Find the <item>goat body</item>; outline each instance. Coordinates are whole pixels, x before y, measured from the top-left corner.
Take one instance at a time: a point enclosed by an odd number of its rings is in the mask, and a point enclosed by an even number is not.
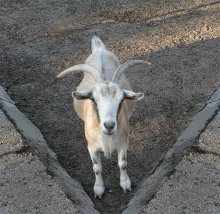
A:
[[[117,150],[118,154],[118,163],[120,170],[120,185],[124,191],[131,190],[131,183],[126,171],[127,161],[127,152],[129,141],[128,137],[129,133],[129,119],[135,106],[135,101],[141,100],[144,96],[143,93],[134,93],[127,79],[123,73],[127,68],[137,64],[143,63],[149,65],[150,63],[140,60],[132,60],[120,65],[119,61],[115,55],[106,49],[104,44],[98,36],[94,35],[92,38],[92,53],[86,60],[85,64],[75,65],[59,74],[58,77],[62,77],[77,71],[84,71],[84,77],[76,91],[72,92],[72,95],[74,99],[74,107],[77,114],[84,122],[85,134],[88,144],[88,148],[93,164],[93,169],[95,173],[96,179],[94,187],[94,192],[95,196],[101,198],[104,192],[104,184],[101,174],[102,170],[100,152],[103,151],[105,157],[109,158],[114,150]]]

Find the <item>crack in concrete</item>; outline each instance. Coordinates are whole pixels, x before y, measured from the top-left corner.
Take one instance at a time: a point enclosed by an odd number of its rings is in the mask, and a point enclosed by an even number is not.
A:
[[[219,155],[217,152],[210,151],[203,149],[196,145],[197,146],[193,146],[191,149],[191,151],[195,153],[206,154],[212,154],[212,155],[220,157],[220,153]]]

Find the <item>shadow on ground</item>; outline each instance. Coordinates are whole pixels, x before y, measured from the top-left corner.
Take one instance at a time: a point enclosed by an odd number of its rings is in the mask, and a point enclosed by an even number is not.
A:
[[[56,80],[55,76],[43,62],[42,64],[42,59],[33,57],[27,52],[22,52],[19,54],[10,50],[1,51],[1,82],[6,88],[11,97],[16,101],[18,108],[26,114],[40,129],[49,145],[56,153],[62,165],[72,177],[81,182],[86,191],[91,197],[97,209],[102,213],[117,213],[125,209],[128,202],[133,197],[141,182],[145,177],[150,175],[160,161],[167,150],[174,142],[196,113],[204,106],[204,103],[210,95],[220,84],[219,62],[220,39],[211,39],[187,45],[182,45],[157,52],[149,54],[144,54],[137,58],[147,60],[151,62],[152,66],[149,70],[141,67],[128,71],[127,74],[135,91],[141,91],[145,93],[145,99],[137,104],[137,108],[131,120],[130,146],[128,156],[128,172],[133,184],[131,193],[124,194],[119,187],[119,171],[117,165],[116,155],[110,160],[103,160],[103,169],[104,179],[107,191],[102,200],[97,200],[93,198],[92,190],[94,182],[94,177],[90,160],[83,132],[83,124],[78,118],[72,108],[72,99],[70,95],[71,91],[74,90],[82,77],[80,74],[61,80]]]
[[[6,1],[0,0],[1,13],[0,18],[0,81],[19,108],[23,112],[39,127],[49,145],[58,156],[60,162],[71,176],[81,182],[86,191],[91,197],[97,209],[102,213],[118,213],[122,211],[133,196],[144,178],[152,173],[168,149],[174,142],[196,113],[203,107],[206,100],[220,84],[220,60],[219,1],[208,0],[200,2],[193,2],[188,0],[176,1],[172,0],[166,1],[153,0],[145,1],[139,0],[134,2],[129,0],[117,1],[58,1],[54,0],[24,1]],[[128,71],[127,75],[135,91],[141,91],[145,93],[144,101],[139,102],[131,120],[130,144],[128,158],[128,172],[132,181],[132,192],[125,195],[119,187],[119,171],[117,165],[116,155],[110,160],[103,160],[104,179],[107,191],[102,200],[95,200],[92,192],[94,177],[83,131],[83,124],[73,111],[72,104],[71,91],[75,90],[82,77],[81,73],[61,80],[56,80],[55,76],[65,68],[69,67],[73,64],[82,63],[90,53],[90,38],[93,32],[99,32],[108,48],[117,54],[120,60],[124,61],[134,57],[152,62],[150,70],[140,67]]]

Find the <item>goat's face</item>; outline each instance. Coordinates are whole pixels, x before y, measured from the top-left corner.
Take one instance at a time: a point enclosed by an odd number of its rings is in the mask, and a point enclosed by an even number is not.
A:
[[[119,88],[118,84],[115,84],[111,82],[106,82],[102,83],[96,84],[94,88],[92,93],[94,101],[96,104],[99,117],[100,121],[100,127],[103,133],[107,135],[111,135],[114,134],[117,129],[117,116],[120,109],[119,109],[124,97],[123,94],[123,90]]]
[[[125,90],[120,88],[119,85],[112,82],[98,82],[91,91],[86,91],[78,92],[74,91],[72,94],[74,98],[79,100],[84,99],[90,99],[94,102],[98,116],[99,116],[100,127],[102,131],[103,134],[108,135],[112,135],[116,132],[117,128],[117,120],[121,107],[122,103],[124,99],[136,100],[136,101],[140,100],[144,97],[144,93],[135,93],[131,91]]]

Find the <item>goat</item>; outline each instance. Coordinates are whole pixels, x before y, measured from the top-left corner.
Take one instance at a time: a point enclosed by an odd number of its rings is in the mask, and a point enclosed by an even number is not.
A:
[[[91,39],[92,53],[86,60],[84,64],[75,65],[61,72],[57,77],[59,78],[80,71],[84,71],[84,77],[77,89],[78,90],[72,92],[72,96],[74,99],[74,107],[77,114],[84,122],[85,134],[88,144],[88,150],[93,164],[93,168],[95,175],[95,184],[93,189],[95,197],[101,198],[105,190],[101,172],[102,172],[101,157],[101,151],[103,151],[105,157],[109,158],[114,150],[117,150],[118,154],[118,163],[120,170],[120,185],[124,192],[131,191],[131,182],[126,171],[127,161],[127,152],[129,141],[129,119],[135,106],[135,101],[139,101],[144,97],[143,93],[134,93],[129,83],[123,72],[133,65],[142,64],[150,65],[150,63],[142,60],[132,60],[120,65],[119,61],[115,55],[106,49],[104,44],[100,38],[95,34]]]

